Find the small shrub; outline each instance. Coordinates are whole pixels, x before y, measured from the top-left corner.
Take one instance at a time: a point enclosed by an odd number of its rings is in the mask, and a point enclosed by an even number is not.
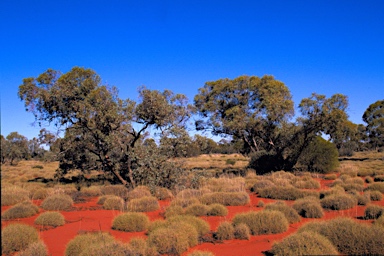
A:
[[[370,194],[366,194],[360,195],[361,194],[356,194],[355,196],[358,202],[358,205],[366,205],[371,202],[369,195]]]
[[[323,179],[326,180],[334,180],[338,177],[337,176],[336,174],[326,174],[328,175],[324,175]]]
[[[54,194],[49,196],[42,202],[41,206],[44,210],[55,211],[63,211],[71,209],[72,205],[73,207],[73,202],[72,198],[68,195],[64,194]]]
[[[288,228],[289,224],[288,220],[285,218],[284,214],[278,211],[264,211],[256,212],[250,211],[252,212],[242,213],[235,215],[232,221],[235,227],[241,223],[246,224],[249,228],[252,235],[273,234],[285,232]]]
[[[368,176],[365,177],[365,182],[368,183],[373,183],[374,181],[374,179],[372,177]]]
[[[366,191],[372,191],[376,190],[382,192],[380,193],[384,193],[384,182],[375,182],[371,184],[365,189],[363,190]]]
[[[257,207],[264,207],[265,203],[261,200],[259,202],[258,200]]]
[[[102,195],[102,192],[100,186],[92,186],[88,187],[82,187],[81,190],[80,190],[83,195],[87,197],[97,197]]]
[[[30,217],[38,213],[39,212],[39,208],[31,202],[29,201],[24,201],[26,202],[22,202],[15,205],[3,212],[2,216],[1,214],[2,219],[7,220],[19,218],[23,218]]]
[[[137,199],[133,199],[127,203],[127,207],[126,207],[128,211],[145,212],[149,212],[158,210],[160,207],[158,202],[156,198],[152,196],[145,196]]]
[[[74,185],[70,184],[66,184],[68,185],[55,185],[53,189],[55,194],[64,194],[68,195],[72,197],[75,197],[76,194],[78,194],[78,190],[77,189]]]
[[[101,187],[101,191],[103,195],[113,195],[121,197],[121,198],[126,199],[128,198],[128,194],[129,192],[127,188],[123,185],[109,185]]]
[[[204,251],[196,250],[188,254],[188,256],[213,256],[215,255],[211,252],[207,251]]]
[[[303,232],[301,233],[296,233],[285,238],[281,241],[273,244],[271,251],[274,255],[338,255],[338,252],[332,243],[325,237],[319,234],[311,232]]]
[[[67,256],[78,256],[90,250],[88,249],[98,245],[100,246],[115,242],[114,241],[114,238],[110,234],[101,232],[96,232],[98,233],[88,233],[75,236],[72,240],[70,240],[66,247],[65,254]]]
[[[147,256],[156,255],[158,254],[155,248],[153,247],[149,247],[145,239],[137,237],[134,237],[130,240],[129,245],[133,250],[135,252],[131,255],[143,256]]]
[[[153,221],[150,223],[148,228],[147,231],[148,234],[159,228],[164,228],[170,225],[169,224],[167,221],[160,219],[157,220]]]
[[[185,199],[198,198],[202,196],[203,194],[211,192],[209,189],[184,189],[177,194],[176,198],[179,199]]]
[[[209,204],[207,215],[210,216],[227,216],[228,212],[228,210],[224,205],[220,204],[211,204],[210,206]]]
[[[380,191],[372,190],[374,191],[369,191],[367,194],[372,201],[381,201],[383,197],[382,193]]]
[[[345,183],[345,184],[340,185],[346,190],[344,191],[363,191],[364,187],[364,186],[359,184],[349,183],[350,184]]]
[[[29,200],[29,191],[26,190],[22,188],[15,186],[11,186],[2,188],[1,189],[1,206],[7,206],[16,204],[25,201]]]
[[[110,195],[112,196],[107,197],[104,202],[103,207],[104,209],[109,210],[118,210],[123,211],[124,209],[124,199],[121,198],[121,197]]]
[[[205,205],[201,204],[195,204],[188,206],[185,210],[185,214],[187,214],[195,216],[203,216],[207,215],[209,207]]]
[[[218,203],[227,206],[239,206],[249,204],[250,200],[250,199],[249,195],[245,192],[215,192],[207,194],[206,194],[201,197],[200,200],[203,204],[211,204]]]
[[[250,231],[249,227],[245,224],[243,223],[239,223],[241,224],[236,225],[234,229],[234,237],[237,239],[245,240],[249,240],[250,238]]]
[[[381,216],[384,215],[384,207],[383,207],[376,205],[370,205],[366,207],[364,214],[364,218],[367,219],[377,219]]]
[[[196,198],[178,198],[178,197],[171,201],[170,207],[171,206],[180,206],[184,208],[188,206],[193,204],[197,204],[201,202]]]
[[[33,200],[44,199],[49,195],[48,190],[44,188],[40,188],[33,192],[32,197]]]
[[[318,199],[311,197],[307,197],[305,198],[299,199],[295,201],[292,207],[294,208],[299,215],[305,218],[319,218],[323,217],[324,213],[320,203]]]
[[[103,195],[99,197],[97,203],[97,204],[102,205],[103,205],[107,198],[114,197],[114,195]]]
[[[119,241],[106,242],[106,243],[99,241],[100,242],[91,245],[84,250],[83,251],[80,255],[83,256],[111,256],[122,255],[120,256],[127,255],[140,255],[128,244],[123,243]]]
[[[322,207],[327,209],[336,210],[343,210],[352,208],[357,205],[357,200],[354,196],[347,194],[335,194],[327,196],[320,201]]]
[[[310,196],[319,197],[319,193],[315,191],[310,191],[302,190],[292,187],[270,187],[259,190],[259,196],[263,198],[267,198],[283,200],[294,200],[308,196]]]
[[[149,224],[149,220],[148,216],[142,213],[130,212],[132,213],[127,213],[121,214],[117,216],[113,219],[112,228],[113,229],[121,231],[130,232],[137,232],[144,231],[148,228]]]
[[[199,237],[203,237],[205,235],[210,231],[210,227],[208,223],[205,221],[197,217],[188,215],[177,215],[179,216],[174,216],[168,219],[167,221],[170,223],[186,223],[191,225],[197,230]]]
[[[320,188],[320,183],[318,181],[311,178],[312,179],[302,180],[296,181],[294,184],[295,187],[301,189],[316,189]]]
[[[290,224],[295,223],[300,221],[300,217],[298,213],[291,207],[287,205],[284,203],[273,203],[271,204],[267,204],[265,208],[265,210],[279,211],[283,213],[289,222]]]
[[[134,199],[138,199],[144,197],[148,197],[152,196],[152,195],[149,188],[145,186],[138,186],[128,193],[127,199],[128,201]]]
[[[378,217],[374,223],[374,225],[376,225],[382,228],[384,228],[384,214],[382,214],[379,218]]]
[[[216,235],[219,240],[230,240],[234,238],[234,228],[230,222],[222,222],[218,227],[216,233]]]
[[[170,206],[166,208],[165,213],[165,218],[167,218],[167,219],[173,216],[180,215],[184,214],[184,208],[178,205],[173,205],[175,206]]]
[[[31,226],[24,224],[17,224],[19,223],[14,224],[12,223],[2,229],[1,240],[2,254],[11,254],[15,252],[20,251],[27,249],[29,245],[39,240],[39,236],[37,230]]]
[[[361,177],[368,176],[372,176],[374,175],[374,171],[370,169],[360,169],[359,171],[358,169],[357,175]]]
[[[26,249],[17,254],[17,256],[46,256],[48,255],[48,251],[47,247],[42,241],[38,241],[30,244],[29,245]]]
[[[61,226],[65,224],[65,220],[63,215],[59,212],[44,212],[37,217],[34,222],[36,225],[51,226],[58,227],[56,226]]]
[[[154,196],[159,200],[169,200],[174,198],[173,194],[172,193],[169,189],[162,187],[156,187],[155,189]]]
[[[254,192],[258,193],[260,189],[262,189],[270,187],[274,187],[275,185],[272,181],[268,180],[261,180],[256,182],[255,182],[251,189],[252,192]]]
[[[160,228],[155,230],[149,234],[148,239],[148,245],[155,247],[160,254],[176,255],[180,255],[184,252],[188,250],[189,246],[189,242],[188,235],[185,231],[175,227],[173,228]]]

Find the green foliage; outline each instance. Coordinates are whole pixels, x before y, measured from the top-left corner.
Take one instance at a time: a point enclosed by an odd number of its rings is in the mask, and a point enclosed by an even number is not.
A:
[[[127,203],[126,209],[129,211],[144,212],[148,212],[155,211],[159,209],[160,209],[159,202],[158,204],[157,198],[156,198],[152,196],[145,196],[137,199],[133,199]]]
[[[112,228],[113,229],[128,232],[136,232],[145,231],[148,227],[150,222],[148,216],[143,213],[129,212],[131,213],[127,213],[121,214],[117,216],[113,219]]]
[[[384,146],[384,100],[379,100],[374,103],[371,104],[366,110],[363,115],[363,121],[367,123],[367,125],[366,129],[368,133],[369,138],[369,142],[372,146],[374,148]]]
[[[364,212],[364,218],[367,219],[377,219],[383,215],[384,215],[384,207],[376,205],[371,205],[367,206]]]
[[[2,254],[11,254],[15,252],[20,251],[27,249],[29,245],[39,240],[39,236],[37,230],[31,226],[24,224],[17,224],[19,223],[14,224],[12,223],[2,229],[1,240]]]
[[[234,228],[230,222],[224,222],[220,223],[215,234],[216,234],[217,239],[222,240],[230,240],[234,238]]]
[[[39,208],[31,202],[29,201],[26,201],[19,203],[4,211],[1,216],[2,219],[7,220],[19,218],[23,218],[30,217],[38,213],[39,212]]]
[[[227,206],[237,206],[249,204],[250,200],[250,199],[249,195],[245,192],[216,192],[212,193],[204,194],[200,199],[200,201],[204,204],[211,204],[218,203]]]
[[[110,234],[101,232],[96,232],[98,233],[89,233],[78,235],[71,240],[69,242],[66,247],[65,254],[67,256],[79,256],[88,251],[93,247],[96,246],[100,246],[115,242],[114,241],[114,238]]]
[[[48,256],[48,251],[47,247],[42,241],[38,241],[30,244],[29,245],[26,249],[17,254],[19,256]]]
[[[319,234],[310,232],[303,232],[299,233],[296,233],[285,238],[281,241],[273,244],[271,251],[275,256],[282,255],[338,255],[338,252],[332,243],[325,237]]]
[[[265,206],[265,210],[279,211],[283,213],[286,218],[289,222],[290,224],[295,223],[300,221],[300,217],[298,213],[291,207],[287,205],[283,202],[278,202],[276,203],[268,204]]]
[[[65,194],[53,194],[44,199],[44,200],[41,205],[41,206],[44,210],[55,211],[63,211],[71,209],[71,208],[73,205],[73,201],[71,197]]]
[[[7,162],[11,165],[12,165],[16,164],[18,160],[24,159],[28,159],[29,158],[28,145],[28,139],[24,136],[17,133],[19,132],[12,132],[4,138],[5,137],[1,136],[1,163],[3,164]]]
[[[343,210],[352,208],[357,205],[357,200],[353,195],[345,194],[334,194],[327,196],[320,201],[322,207],[327,209],[336,210]]]
[[[12,205],[28,200],[29,200],[29,192],[26,190],[17,186],[12,186],[3,188],[1,188],[1,206],[5,206]]]
[[[306,197],[304,198],[295,200],[295,201],[292,207],[296,210],[299,215],[305,218],[322,218],[324,214],[324,213],[319,200],[317,198],[311,197]]]
[[[284,214],[278,211],[263,211],[255,212],[251,211],[251,212],[236,214],[232,221],[235,227],[241,223],[246,224],[249,228],[252,235],[273,234],[285,232],[288,229],[289,223]]]
[[[125,204],[124,199],[118,196],[115,196],[111,195],[106,198],[103,204],[103,208],[107,210],[116,210],[123,211],[124,209]]]
[[[36,225],[51,226],[58,227],[56,226],[61,226],[65,224],[65,220],[63,215],[59,212],[44,212],[37,217],[34,222]]]

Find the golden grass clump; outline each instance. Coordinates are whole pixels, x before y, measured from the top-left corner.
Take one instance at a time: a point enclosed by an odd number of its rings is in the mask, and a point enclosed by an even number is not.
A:
[[[172,205],[168,207],[167,207],[164,214],[165,218],[169,218],[173,216],[179,215],[183,215],[184,213],[184,208],[178,205]]]
[[[150,222],[148,216],[143,213],[132,212],[128,213],[120,214],[113,219],[112,225],[112,229],[121,231],[130,232],[136,232],[145,231],[148,227]]]
[[[113,236],[108,233],[101,232],[97,232],[95,233],[90,233],[82,234],[78,235],[71,240],[69,242],[66,247],[65,254],[67,256],[76,256],[83,255],[83,253],[87,253],[87,251],[91,251],[89,249],[96,245],[100,246],[114,242],[114,240]]]
[[[374,191],[376,190],[382,192],[380,193],[384,193],[384,182],[375,182],[371,184],[365,189],[363,190],[366,191]]]
[[[146,196],[135,199],[133,199],[128,202],[127,201],[126,207],[127,211],[138,212],[148,212],[155,211],[161,208],[158,202],[156,197],[150,196]]]
[[[120,256],[127,255],[141,255],[133,249],[131,247],[129,244],[118,241],[115,241],[103,243],[102,241],[97,242],[99,243],[95,243],[91,245],[84,250],[82,251],[81,256],[111,256],[122,255]]]
[[[203,195],[212,191],[210,190],[205,188],[203,189],[186,189],[182,190],[176,195],[176,199],[186,199],[199,198]]]
[[[102,205],[103,205],[107,198],[112,197],[114,197],[114,195],[101,195],[103,196],[99,196],[98,199],[97,204]]]
[[[71,197],[69,195],[65,194],[53,194],[44,199],[44,200],[41,205],[41,206],[44,210],[53,211],[64,211],[69,210],[71,209],[73,205],[73,201]]]
[[[384,228],[384,214],[382,214],[379,218],[375,220],[374,225],[377,225],[379,227]]]
[[[210,231],[210,227],[208,223],[205,221],[197,217],[189,215],[176,215],[178,216],[169,217],[171,218],[167,219],[167,222],[172,223],[186,223],[191,225],[197,230],[199,237],[203,237],[205,235]]]
[[[34,222],[37,225],[47,226],[51,226],[55,227],[64,225],[65,223],[65,219],[63,215],[59,212],[44,212],[37,217]]]
[[[154,191],[154,196],[159,200],[169,200],[174,198],[173,192],[168,189],[163,187],[156,187]]]
[[[39,208],[31,202],[29,201],[24,201],[13,206],[2,213],[1,218],[5,220],[30,217],[38,213],[39,212]]]
[[[17,186],[7,186],[1,188],[1,206],[7,206],[16,204],[24,201],[29,200],[29,191]]]
[[[358,202],[358,205],[366,205],[370,203],[371,201],[369,194],[365,193],[362,195],[361,196],[358,192],[356,195],[355,193],[355,196]]]
[[[317,222],[312,222],[305,224],[299,228],[298,233],[307,232],[316,232],[330,240],[337,249],[339,253],[347,255],[377,255],[382,254],[384,246],[384,229],[380,228],[375,225],[368,225],[364,223],[359,223],[349,218],[341,217],[327,221]]]
[[[196,198],[195,197],[189,198],[182,198],[176,197],[173,201],[172,199],[170,206],[179,206],[184,208],[190,205],[197,204],[201,202]]]
[[[327,174],[323,176],[323,179],[326,180],[334,180],[338,177],[337,176],[336,174]]]
[[[299,222],[300,221],[300,217],[298,213],[291,207],[287,205],[283,202],[279,202],[275,203],[268,204],[265,206],[265,210],[279,211],[283,213],[289,222],[290,224]]]
[[[204,188],[208,189],[213,192],[240,192],[245,191],[245,179],[241,177],[231,178],[225,177],[222,177],[218,178],[211,178],[207,180],[206,181],[203,187]]]
[[[208,212],[209,208],[207,205],[204,205],[200,203],[198,204],[194,204],[189,206],[185,208],[185,212],[184,213],[189,215],[198,216],[206,216]]]
[[[283,200],[294,200],[305,197],[310,196],[319,197],[319,192],[315,191],[301,190],[291,186],[283,187],[275,186],[277,187],[269,187],[262,189],[260,189],[258,195],[263,198],[267,198]]]
[[[105,200],[103,204],[103,208],[107,210],[116,210],[123,211],[124,209],[125,204],[124,199],[118,196],[110,195]]]
[[[55,194],[65,194],[71,196],[71,197],[77,193],[78,193],[78,191],[75,186],[76,185],[69,184],[65,184],[67,185],[56,185],[53,187],[54,193]]]
[[[234,236],[236,239],[245,240],[249,240],[250,238],[250,230],[248,226],[244,223],[240,223],[234,227]]]
[[[156,250],[156,248],[148,246],[147,242],[145,239],[138,237],[134,237],[129,241],[129,245],[132,249],[136,253],[131,255],[146,256],[156,255],[158,254]]]
[[[27,249],[29,245],[33,243],[38,241],[39,239],[38,231],[33,227],[26,224],[12,223],[2,229],[1,238],[1,242],[2,254],[8,255],[9,254]]]
[[[252,193],[253,192],[259,193],[260,190],[265,188],[277,186],[271,181],[266,179],[262,179],[264,180],[260,180],[254,183],[251,189]]]
[[[228,214],[228,210],[224,205],[220,204],[212,204],[208,206],[207,216],[227,216]]]
[[[347,194],[333,194],[323,198],[320,202],[322,207],[326,209],[337,210],[343,210],[352,208],[357,205],[357,200],[353,195]]]
[[[128,201],[134,199],[139,199],[139,198],[152,196],[150,189],[148,187],[140,185],[140,186],[135,187],[131,192],[130,190],[127,196],[127,199]]]
[[[221,223],[220,223],[215,234],[216,234],[217,239],[222,240],[230,240],[234,238],[234,228],[231,222],[226,221]]]
[[[32,195],[32,198],[33,200],[44,199],[49,195],[49,189],[45,188],[40,188],[36,190],[35,190]]]
[[[82,194],[83,195],[87,197],[98,197],[102,195],[101,187],[99,186],[91,186],[87,187],[81,187],[80,191]]]
[[[215,255],[211,252],[207,251],[204,251],[196,250],[188,254],[188,256],[213,256]]]
[[[283,239],[282,241],[274,243],[271,250],[272,254],[277,256],[282,255],[282,256],[289,255],[337,255],[339,254],[337,250],[333,244],[325,237],[319,234],[310,232],[302,232],[293,234]]]
[[[126,199],[128,198],[129,190],[123,185],[106,185],[108,186],[103,186],[101,187],[101,191],[103,195],[113,195],[118,196],[124,199]]]
[[[380,191],[374,190],[370,191],[366,191],[364,194],[370,198],[370,200],[375,201],[381,201],[383,197],[383,195]]]
[[[284,214],[278,211],[274,211],[262,211],[256,212],[252,211],[244,213],[240,213],[235,215],[232,221],[235,227],[241,223],[246,224],[249,228],[252,235],[273,234],[285,232],[288,229],[289,223]]]
[[[17,256],[47,256],[48,254],[48,250],[46,245],[42,241],[38,241],[30,244],[29,245],[26,249],[17,254]]]
[[[364,212],[364,218],[367,219],[377,219],[382,216],[384,215],[384,207],[376,205],[371,205],[367,206]]]
[[[292,207],[301,216],[305,218],[319,218],[323,217],[324,213],[319,200],[317,198],[311,197],[305,197],[307,198],[298,199],[295,201]]]
[[[213,192],[213,193],[205,194],[200,198],[200,201],[204,204],[213,204],[218,203],[227,206],[237,206],[246,205],[250,203],[250,198],[247,192]]]
[[[365,177],[365,182],[368,183],[373,183],[374,181],[374,179],[372,177],[368,176]]]
[[[320,183],[316,180],[310,177],[305,176],[304,178],[297,181],[293,184],[294,186],[295,187],[301,189],[316,189],[320,188]]]

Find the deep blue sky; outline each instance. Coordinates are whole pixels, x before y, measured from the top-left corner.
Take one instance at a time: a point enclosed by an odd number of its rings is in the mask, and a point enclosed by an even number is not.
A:
[[[303,98],[315,92],[329,96],[335,93],[343,93],[349,97],[350,105],[348,112],[351,122],[362,123],[361,116],[369,104],[384,98],[384,0],[356,0],[244,1],[166,1],[118,1],[76,0],[46,1],[0,0],[0,73],[1,95],[1,134],[6,135],[15,130],[31,139],[38,134],[39,128],[30,126],[34,119],[32,114],[25,112],[23,103],[17,98],[17,90],[23,78],[37,76],[49,68],[66,72],[74,66],[92,68],[101,76],[104,82],[119,87],[121,98],[137,99],[137,87],[144,85],[151,89],[169,89],[177,93],[186,94],[191,101],[198,90],[205,82],[225,78],[234,78],[243,74],[260,76],[270,74],[287,85],[293,95],[296,107]]]

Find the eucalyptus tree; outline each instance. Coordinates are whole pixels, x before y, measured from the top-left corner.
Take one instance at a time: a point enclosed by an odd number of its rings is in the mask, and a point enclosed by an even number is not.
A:
[[[379,100],[375,102],[369,105],[369,106],[364,113],[362,118],[365,123],[367,123],[366,131],[367,131],[369,139],[369,141],[374,148],[384,146],[384,100]]]
[[[145,136],[152,129],[163,133],[168,129],[177,126],[183,126],[190,115],[190,110],[185,95],[175,94],[167,90],[162,92],[141,87],[139,91],[139,102],[119,98],[117,88],[103,85],[99,76],[92,70],[79,67],[75,67],[67,73],[63,73],[50,69],[36,77],[25,78],[19,88],[18,96],[24,101],[26,109],[34,114],[36,121],[40,124],[49,123],[65,130],[65,137],[60,140],[59,173],[64,174],[76,169],[86,172],[93,170],[102,170],[108,175],[113,175],[118,181],[127,186],[135,186],[138,181],[134,173],[141,165],[142,160],[136,150],[142,143]]]

